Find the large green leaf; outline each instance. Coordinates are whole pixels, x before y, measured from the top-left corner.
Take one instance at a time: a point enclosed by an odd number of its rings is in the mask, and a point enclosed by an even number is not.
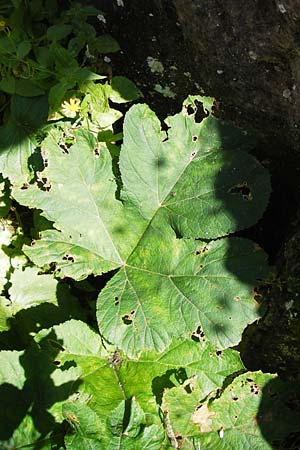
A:
[[[121,449],[126,450],[138,450],[145,449],[158,450],[162,448],[162,444],[165,438],[162,428],[154,424],[147,427],[144,412],[133,397],[130,407],[130,411],[126,411],[126,402],[123,401],[112,411],[105,424],[100,421],[96,413],[88,406],[77,401],[69,402],[64,405],[64,415],[74,428],[76,433],[66,436],[65,440],[67,449],[73,450],[83,448],[88,448],[94,450],[100,450],[104,449],[109,450]],[[130,415],[127,417],[128,423],[124,428],[124,420],[125,414]]]
[[[68,420],[74,430],[66,439],[66,448],[79,449],[81,444],[89,445],[95,449],[117,449],[116,442],[124,449],[130,448],[134,449],[147,448],[159,449],[164,436],[158,413],[164,389],[182,386],[196,385],[198,390],[198,400],[205,398],[209,393],[222,386],[227,376],[243,368],[238,353],[233,350],[218,351],[209,344],[192,340],[175,342],[161,354],[153,352],[143,353],[140,358],[130,359],[117,350],[108,351],[103,348],[100,336],[81,321],[71,320],[46,330],[42,330],[35,338],[35,343],[23,352],[11,351],[0,352],[0,390],[2,403],[6,407],[0,411],[0,440],[7,442],[17,442],[19,446],[31,444],[47,433],[62,422],[64,418]],[[36,427],[32,426],[32,418]]]
[[[75,393],[64,406],[64,415],[82,437],[68,437],[67,443],[88,440],[92,440],[96,448],[97,440],[103,437],[109,441],[113,438],[126,441],[126,436],[139,437],[136,443],[132,443],[133,448],[139,448],[137,443],[146,439],[146,435],[141,434],[140,423],[161,425],[158,415],[158,408],[165,388],[193,383],[197,385],[199,395],[198,400],[205,398],[208,394],[221,386],[228,375],[243,368],[237,352],[233,350],[218,351],[209,344],[192,340],[175,342],[161,354],[153,352],[143,353],[139,358],[131,359],[116,350],[108,353],[102,346],[100,337],[83,322],[72,320],[59,325],[54,326],[52,330],[45,330],[36,338],[44,350],[54,354],[58,368],[53,375],[53,379],[61,379],[61,371],[69,379],[73,378]],[[126,410],[128,415],[128,402],[131,402],[132,420],[128,422],[127,433],[122,427],[125,413],[124,399],[127,403]],[[141,418],[135,422],[136,417],[141,415],[140,406],[147,415],[147,421]],[[158,436],[162,433],[156,427],[152,432]],[[57,355],[57,347],[62,349]],[[149,439],[152,434],[148,429]],[[121,430],[117,431],[119,422]],[[122,443],[124,450],[127,444]]]
[[[258,314],[250,288],[262,274],[264,265],[264,256],[251,241],[239,239],[213,241],[208,244],[200,241],[178,240],[170,234],[156,234],[148,230],[135,253],[129,258],[127,263],[108,284],[101,294],[98,301],[98,319],[101,331],[108,340],[117,344],[127,353],[138,352],[145,348],[152,348],[161,351],[177,336],[187,337],[196,331],[220,348],[225,348],[237,344],[247,323],[254,321]]]
[[[118,191],[112,168],[111,156],[106,147],[99,144],[91,132],[81,130],[75,133],[75,144],[69,148],[63,145],[63,137],[58,130],[53,130],[43,144],[44,157],[48,165],[39,177],[39,181],[25,189],[14,189],[14,196],[22,204],[41,209],[45,217],[53,222],[56,229],[45,232],[44,237],[32,246],[25,248],[25,253],[39,266],[55,262],[60,275],[81,279],[92,273],[97,274],[114,269],[121,268],[101,294],[98,301],[98,320],[101,332],[105,338],[130,354],[135,354],[147,349],[161,351],[179,336],[189,336],[198,329],[204,333],[206,339],[221,348],[237,344],[245,326],[260,317],[251,290],[265,274],[264,253],[247,240],[220,240],[208,243],[185,238],[216,238],[253,224],[263,212],[270,190],[268,173],[252,156],[235,148],[243,146],[245,138],[239,130],[233,130],[210,115],[198,124],[185,103],[183,112],[167,119],[168,132],[161,130],[160,121],[146,105],[135,105],[126,115],[124,127],[124,141],[120,155],[120,167],[122,179],[121,201],[117,200]],[[230,134],[233,148],[228,150]]]
[[[291,432],[299,431],[300,427],[299,414],[293,410],[293,403],[299,399],[299,390],[291,383],[281,381],[276,375],[264,374],[260,372],[249,372],[236,378],[224,391],[220,397],[201,405],[197,399],[196,392],[188,393],[180,387],[165,392],[162,408],[167,415],[171,434],[180,435],[183,439],[185,449],[193,449],[195,444],[208,450],[238,450],[243,449],[250,450],[254,449],[261,450],[273,449],[274,442],[283,438]]]
[[[43,209],[48,220],[55,222],[56,227],[62,230],[62,234],[55,231],[48,231],[45,235],[45,239],[37,242],[32,248],[26,248],[38,265],[53,261],[60,261],[58,267],[62,270],[62,274],[79,278],[85,277],[91,272],[97,274],[119,267],[127,257],[136,241],[136,232],[141,226],[138,214],[133,211],[125,209],[121,202],[117,201],[115,197],[116,186],[112,170],[110,154],[106,148],[102,147],[98,158],[98,143],[94,135],[87,131],[81,130],[76,135],[76,144],[66,151],[59,146],[61,137],[59,133],[50,133],[43,146],[48,165],[42,176],[50,186],[50,190],[42,190],[36,185],[30,186],[26,189],[15,191],[15,197],[21,202],[33,207]],[[43,246],[43,254],[39,250],[39,245]]]

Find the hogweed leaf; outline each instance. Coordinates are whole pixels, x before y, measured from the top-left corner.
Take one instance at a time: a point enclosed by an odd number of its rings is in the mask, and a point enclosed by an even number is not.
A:
[[[251,449],[265,450],[274,448],[272,442],[282,439],[290,433],[299,431],[299,415],[293,408],[292,403],[299,395],[299,389],[295,388],[292,383],[282,381],[276,375],[266,374],[259,372],[248,372],[235,378],[231,384],[219,395],[205,403],[201,404],[197,399],[196,391],[189,394],[180,387],[166,391],[163,401],[163,409],[168,412],[173,432],[182,436],[184,445],[188,448],[193,444],[208,450],[230,450]]]
[[[52,375],[55,385],[61,383],[62,377],[66,380],[73,380],[74,389],[70,392],[71,396],[63,405],[63,415],[70,423],[75,433],[97,442],[101,438],[108,438],[108,442],[115,437],[127,443],[127,438],[147,439],[142,433],[141,424],[154,425],[153,435],[161,436],[161,427],[158,412],[165,388],[173,386],[187,385],[187,380],[193,380],[198,389],[199,399],[203,399],[211,392],[221,387],[227,375],[244,369],[237,352],[229,349],[219,353],[215,347],[207,343],[190,340],[173,342],[163,353],[145,352],[138,358],[129,358],[117,349],[108,352],[103,348],[100,336],[81,321],[71,320],[42,331],[35,338],[41,347],[43,354],[55,354],[56,370]],[[130,410],[132,415],[126,419],[126,430],[124,426],[125,406],[127,415]],[[80,438],[68,437],[68,443]],[[148,435],[152,435],[149,428]]]
[[[221,349],[237,344],[246,325],[260,316],[259,309],[254,300],[252,289],[266,273],[264,252],[246,240],[220,240],[207,243],[208,239],[221,237],[255,223],[264,210],[270,189],[269,177],[265,169],[250,154],[236,150],[237,145],[242,145],[244,137],[240,131],[233,131],[210,115],[197,123],[194,108],[190,114],[187,102],[182,112],[166,120],[167,131],[162,131],[158,117],[145,105],[134,105],[126,115],[124,126],[124,139],[119,160],[121,176],[121,201],[113,173],[110,153],[104,144],[100,145],[94,135],[85,129],[75,132],[75,143],[70,147],[65,145],[61,134],[55,129],[43,142],[43,152],[47,167],[39,176],[39,182],[13,191],[14,196],[20,203],[42,210],[45,217],[54,223],[55,230],[46,231],[43,238],[30,247],[25,247],[25,253],[38,265],[55,262],[59,274],[80,279],[91,273],[98,274],[116,269],[120,270],[99,295],[97,313],[100,330],[106,340],[117,345],[130,355],[138,354],[145,349],[161,351],[170,345],[171,341],[181,336],[186,338],[199,329],[206,339]],[[231,149],[229,136],[236,136]],[[202,238],[206,241],[194,241],[190,238]]]

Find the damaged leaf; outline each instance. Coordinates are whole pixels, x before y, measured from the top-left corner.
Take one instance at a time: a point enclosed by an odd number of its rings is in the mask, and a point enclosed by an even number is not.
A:
[[[86,130],[74,131],[75,143],[66,150],[61,148],[59,132],[51,132],[42,145],[48,164],[40,176],[47,180],[48,189],[42,189],[36,184],[29,185],[27,189],[15,189],[12,194],[22,204],[43,210],[42,214],[53,223],[56,230],[49,230],[31,247],[25,247],[25,253],[39,266],[55,262],[58,275],[81,279],[92,273],[96,275],[115,269],[120,269],[101,293],[98,300],[98,321],[101,332],[105,339],[132,355],[147,349],[162,351],[177,337],[189,335],[200,325],[207,340],[222,349],[237,344],[246,325],[260,316],[250,290],[265,273],[264,252],[257,251],[249,241],[240,239],[214,241],[207,252],[196,256],[199,242],[189,238],[216,238],[253,224],[263,212],[269,193],[269,178],[265,169],[251,156],[234,148],[225,151],[219,147],[223,138],[225,143],[228,130],[209,114],[199,124],[193,115],[181,113],[167,119],[168,132],[162,131],[160,122],[147,105],[135,105],[126,115],[124,126],[124,138],[119,161],[122,180],[121,201],[116,196],[117,187],[110,154],[104,144],[96,158],[94,151],[98,143],[94,134]],[[232,195],[230,187],[246,183],[251,191],[252,200],[245,202],[241,195]],[[239,303],[233,299],[239,296]]]

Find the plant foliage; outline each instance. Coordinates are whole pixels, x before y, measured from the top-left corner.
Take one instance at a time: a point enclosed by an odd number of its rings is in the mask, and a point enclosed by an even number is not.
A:
[[[100,10],[75,3],[68,9],[58,8],[56,1],[34,2],[7,2],[0,11],[0,52],[2,59],[3,122],[0,128],[0,245],[0,398],[0,448],[124,450],[195,449],[217,450],[270,449],[290,432],[299,431],[299,416],[291,408],[299,398],[298,389],[274,375],[246,371],[236,347],[246,326],[262,317],[264,306],[258,300],[256,288],[268,275],[266,255],[256,243],[233,234],[256,223],[264,212],[270,191],[268,171],[249,153],[255,143],[249,134],[217,119],[212,112],[214,99],[190,95],[183,104],[182,111],[162,122],[146,104],[135,104],[126,112],[122,131],[119,122],[127,103],[138,99],[141,93],[134,83],[122,76],[112,76],[104,65],[97,67],[96,57],[119,50],[117,42],[105,33],[99,36],[89,17],[105,20]]]

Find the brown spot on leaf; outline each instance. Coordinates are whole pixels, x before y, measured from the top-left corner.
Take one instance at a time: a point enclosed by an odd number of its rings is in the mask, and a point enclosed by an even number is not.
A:
[[[202,405],[198,407],[197,407],[195,411],[193,413],[191,417],[191,421],[195,424],[199,426],[200,433],[201,432],[208,432],[212,431],[212,421],[211,417],[212,417],[216,414],[213,412],[209,411],[207,405]]]
[[[119,350],[117,350],[109,357],[108,361],[110,365],[111,366],[113,367],[117,365],[121,365],[122,363],[121,355],[120,354]]]

